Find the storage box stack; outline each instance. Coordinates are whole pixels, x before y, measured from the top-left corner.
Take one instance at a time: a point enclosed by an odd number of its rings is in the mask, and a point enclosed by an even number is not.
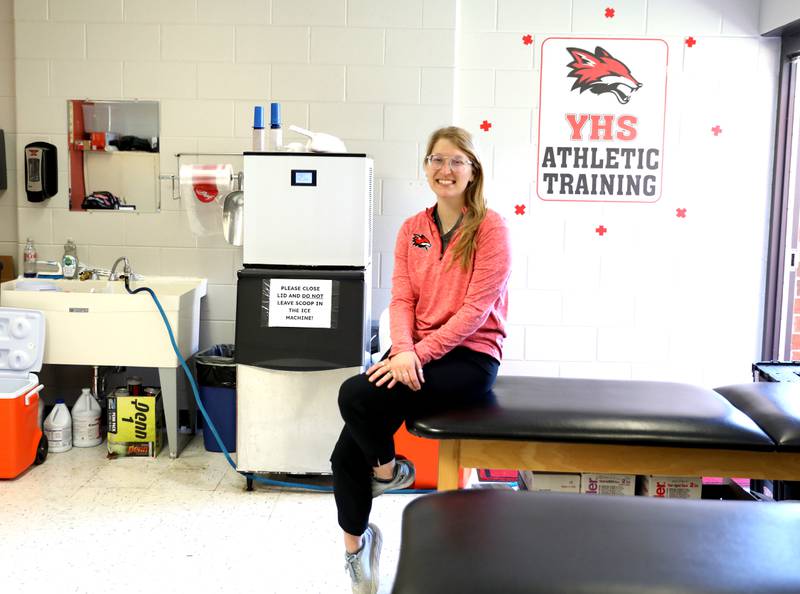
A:
[[[124,389],[116,391],[108,396],[108,451],[110,455],[145,457],[156,457],[163,444],[164,432],[164,418],[163,407],[160,391],[146,388],[145,394],[131,395]]]
[[[531,491],[566,492],[576,493],[580,492],[581,480],[581,474],[535,472],[524,470],[519,472],[519,481],[520,489],[525,489]]]
[[[616,495],[631,496],[635,495],[635,475],[617,474],[581,473],[581,493],[587,494]]]
[[[701,499],[702,478],[698,477],[682,477],[649,475],[647,476],[638,476],[636,488],[637,495],[661,498],[692,499]]]

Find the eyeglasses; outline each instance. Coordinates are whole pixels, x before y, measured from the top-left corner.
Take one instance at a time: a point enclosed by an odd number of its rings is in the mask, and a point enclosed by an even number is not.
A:
[[[435,155],[429,155],[425,157],[425,162],[432,168],[436,170],[441,169],[447,163],[450,169],[454,171],[460,171],[469,165],[473,165],[471,161],[460,156],[446,157],[434,154]]]

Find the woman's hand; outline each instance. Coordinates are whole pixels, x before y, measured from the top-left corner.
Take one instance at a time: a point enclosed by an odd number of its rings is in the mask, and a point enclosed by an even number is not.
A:
[[[421,385],[424,381],[422,366],[419,359],[413,351],[406,351],[398,354],[391,358],[379,362],[369,368],[366,373],[370,382],[375,382],[378,387],[388,383],[387,388],[391,388],[399,382],[407,386],[414,391],[421,390]]]

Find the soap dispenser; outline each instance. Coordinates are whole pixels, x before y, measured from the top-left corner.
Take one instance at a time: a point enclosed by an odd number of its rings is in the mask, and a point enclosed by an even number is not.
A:
[[[62,257],[62,265],[63,277],[66,279],[78,279],[78,266],[77,249],[76,245],[72,239],[68,239],[64,247],[64,253]]]

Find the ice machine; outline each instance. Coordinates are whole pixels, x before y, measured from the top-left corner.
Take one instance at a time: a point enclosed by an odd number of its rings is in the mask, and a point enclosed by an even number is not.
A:
[[[338,387],[347,378],[363,371],[369,359],[371,284],[373,162],[365,154],[244,153],[244,206],[243,269],[238,272],[236,328],[237,396],[237,469],[249,472],[330,473],[330,454],[343,425],[337,406]]]

